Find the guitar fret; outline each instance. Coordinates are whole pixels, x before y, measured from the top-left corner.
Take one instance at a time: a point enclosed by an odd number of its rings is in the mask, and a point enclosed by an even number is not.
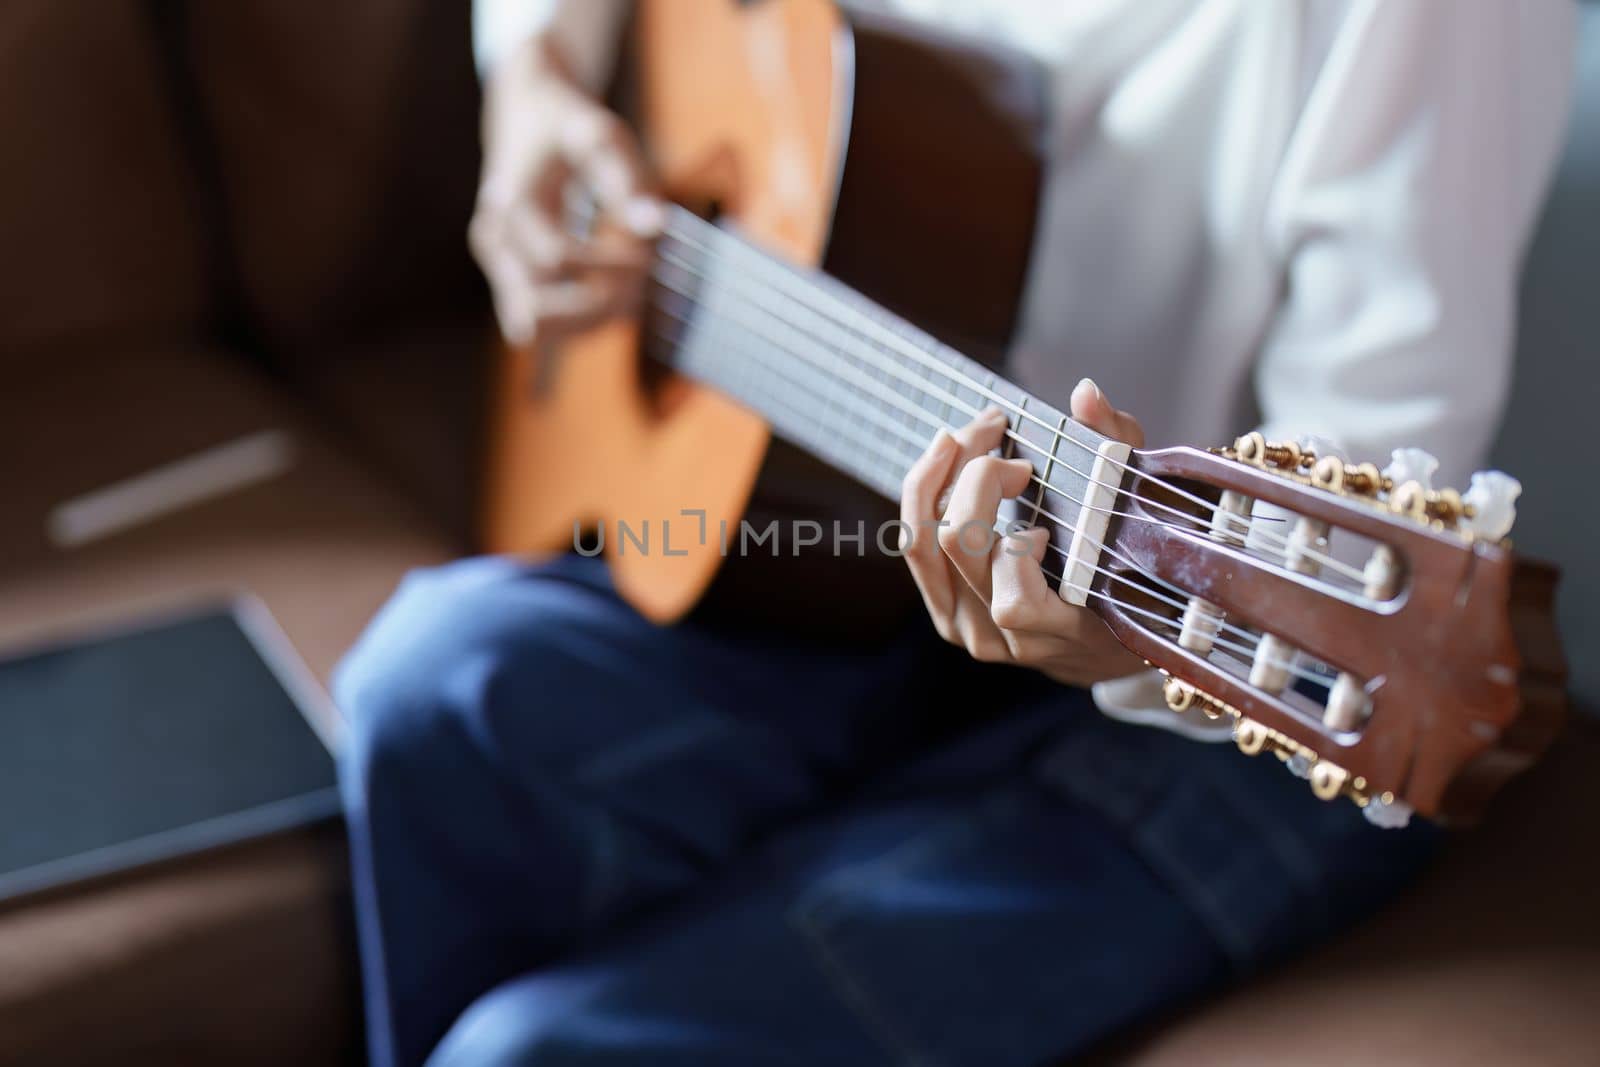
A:
[[[1002,439],[1002,456],[1007,459],[1017,458],[1017,433],[1014,427],[1009,435]],[[1029,397],[1023,393],[1016,402],[1017,410],[1017,416],[1015,422],[1018,427],[1028,421],[1023,417],[1026,413]],[[1012,421],[1008,419],[1008,427]]]
[[[1060,416],[1053,432],[1038,491],[1034,503],[1035,522],[1038,522],[1042,515],[1046,486],[1051,483],[1057,459],[1057,454],[1062,438],[1063,426],[1067,420],[1066,416]]]
[[[925,447],[935,428],[953,429],[996,403],[1013,415],[1003,455],[1058,458],[1068,430],[1048,428],[1061,414],[992,372],[829,278],[781,266],[731,233],[691,240],[671,231],[662,243],[656,298],[678,326],[662,334],[669,350],[661,356],[693,376],[721,387],[770,420],[785,436],[855,474],[880,491],[894,496],[911,458]],[[805,300],[784,296],[782,286],[761,277],[781,270],[808,289]],[[1042,488],[1029,505],[1036,520],[1055,502]],[[1048,462],[1049,481],[1064,484],[1060,462]],[[1066,483],[1073,495],[1083,487]]]

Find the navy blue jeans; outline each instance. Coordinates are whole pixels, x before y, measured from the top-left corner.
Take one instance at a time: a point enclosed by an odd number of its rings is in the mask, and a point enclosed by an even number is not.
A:
[[[348,811],[372,1057],[375,1064],[641,1064],[704,1067],[819,1064],[1032,1065],[1071,1055],[1127,1023],[1231,981],[1373,909],[1423,862],[1432,834],[1373,830],[1349,804],[1320,804],[1275,762],[1104,719],[1083,694],[1022,671],[973,664],[921,626],[880,648],[842,648],[693,625],[656,629],[617,599],[596,562],[570,557],[537,567],[491,558],[412,574],[342,666],[335,689],[350,728],[340,767]]]

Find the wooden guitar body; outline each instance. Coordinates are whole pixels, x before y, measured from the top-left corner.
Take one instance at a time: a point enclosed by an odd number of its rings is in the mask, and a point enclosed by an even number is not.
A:
[[[887,20],[849,19],[828,0],[640,0],[618,75],[616,102],[635,127],[664,192],[673,200],[726,221],[791,262],[820,267],[940,338],[981,358],[998,359],[1012,331],[1031,247],[1038,190],[1042,96],[1031,67],[1009,56]],[[762,419],[710,388],[653,368],[639,356],[650,339],[647,324],[618,322],[566,346],[541,368],[533,351],[507,350],[500,366],[486,497],[485,547],[494,552],[549,553],[572,548],[575,525],[605,530],[604,549],[619,593],[648,617],[663,622],[679,618],[700,601],[721,569],[723,600],[751,603],[754,591],[800,603],[819,598],[819,586],[907,589],[903,568],[884,558],[725,559],[718,530],[736,530],[743,515],[880,521],[894,512],[881,498],[771,437]],[[617,521],[649,534],[647,550],[617,536]],[[906,597],[857,598],[881,611],[910,603]]]

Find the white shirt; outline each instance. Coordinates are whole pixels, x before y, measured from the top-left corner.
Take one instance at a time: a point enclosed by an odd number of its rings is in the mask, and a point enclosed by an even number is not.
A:
[[[1050,67],[1053,89],[1053,146],[1022,322],[1009,370],[1022,384],[1061,407],[1076,380],[1091,374],[1118,406],[1137,414],[1151,444],[1224,444],[1253,424],[1276,438],[1329,437],[1352,459],[1385,462],[1392,448],[1417,445],[1440,457],[1439,484],[1462,484],[1493,438],[1510,387],[1516,273],[1559,149],[1570,92],[1578,13],[1570,0],[882,0],[880,5],[1025,49]],[[591,86],[602,83],[622,14],[623,0],[477,0],[474,38],[483,68],[549,20],[576,70]],[[1121,717],[1170,721],[1148,676],[1095,687],[1101,708]]]

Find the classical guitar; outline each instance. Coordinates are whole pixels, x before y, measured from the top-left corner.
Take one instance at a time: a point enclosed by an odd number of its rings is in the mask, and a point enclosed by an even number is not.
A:
[[[938,427],[956,427],[990,404],[1009,413],[1006,454],[1032,461],[1036,477],[1012,517],[1052,530],[1045,568],[1066,599],[1097,610],[1123,643],[1165,673],[1168,704],[1230,721],[1242,750],[1279,756],[1324,799],[1348,796],[1375,816],[1412,810],[1457,822],[1474,819],[1495,789],[1548,745],[1563,715],[1565,670],[1552,622],[1554,571],[1516,560],[1505,541],[1513,489],[1503,474],[1478,475],[1468,493],[1430,487],[1428,457],[1401,452],[1385,470],[1250,433],[1224,448],[1133,451],[1078,424],[994,370],[1014,323],[1030,250],[1040,179],[1041,89],[1031,68],[1014,57],[887,21],[847,15],[827,0],[639,0],[616,94],[676,207],[659,244],[643,317],[597,330],[553,354],[505,353],[488,483],[487,546],[501,552],[559,551],[573,546],[574,530],[626,517],[656,536],[656,550],[615,534],[602,544],[619,591],[651,619],[681,618],[731,569],[725,531],[779,499],[844,501],[832,513],[887,519],[904,474]],[[865,506],[793,458],[805,452],[879,495]],[[868,569],[829,560],[864,604]]]

